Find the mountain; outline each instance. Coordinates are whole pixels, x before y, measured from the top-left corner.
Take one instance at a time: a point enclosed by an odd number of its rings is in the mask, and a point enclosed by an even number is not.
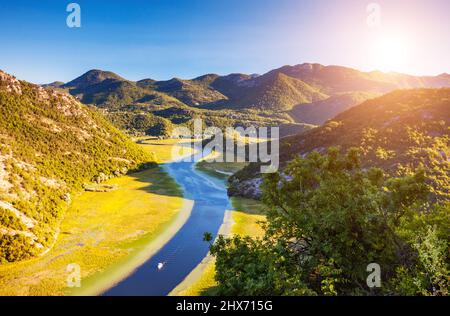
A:
[[[413,76],[399,73],[363,72],[350,68],[339,66],[325,66],[318,64],[305,63],[300,65],[286,66],[272,70],[262,75],[233,74],[222,76],[215,74],[207,74],[190,80],[175,78],[165,81],[158,81],[151,79],[145,79],[135,82],[127,80],[114,73],[107,71],[91,70],[67,84],[54,83],[49,86],[67,89],[73,95],[78,95],[83,102],[103,106],[139,104],[160,105],[169,102],[173,106],[186,105],[192,107],[202,107],[210,109],[224,108],[233,109],[256,108],[261,110],[286,111],[300,104],[307,104],[319,102],[332,97],[327,104],[333,105],[335,100],[343,104],[353,103],[357,100],[361,100],[364,93],[368,96],[375,96],[398,89],[450,87],[450,75],[444,73],[438,76]],[[153,99],[159,99],[159,102],[153,103]]]
[[[160,81],[153,84],[154,89],[160,92],[163,92],[179,100],[187,105],[196,107],[214,103],[229,99],[224,95],[208,85],[218,77],[214,75],[206,75],[201,77],[190,80],[184,80],[176,78],[166,81]]]
[[[83,103],[90,104],[94,104],[100,106],[116,107],[124,104],[131,103],[143,97],[147,94],[132,82],[124,79],[115,73],[107,71],[95,70],[90,70],[81,76],[61,86],[61,88],[65,89],[71,94],[80,99]]]
[[[357,146],[361,152],[363,166],[377,166],[395,174],[408,172],[423,165],[426,169],[434,195],[444,199],[450,199],[450,179],[447,174],[450,169],[450,88],[440,89],[421,89],[399,90],[387,94],[364,102],[345,111],[328,121],[324,125],[303,133],[282,139],[280,147],[280,159],[282,167],[290,160],[314,151],[324,152],[327,148],[337,146],[344,150]],[[259,166],[255,164],[251,164],[231,178],[230,193],[257,196],[259,191],[256,186],[260,183]]]
[[[283,143],[289,145],[289,149],[283,152],[284,160],[289,159],[298,154],[304,154],[313,150],[320,150],[332,146],[340,146],[343,150],[353,147],[360,147],[364,154],[364,163],[381,166],[385,168],[391,167],[398,163],[412,162],[408,155],[413,154],[412,147],[421,146],[423,151],[430,144],[440,138],[448,145],[450,128],[450,88],[441,89],[423,89],[397,90],[377,98],[366,101],[361,104],[339,114],[322,126],[304,134],[291,136],[284,139]],[[448,149],[442,148],[445,152],[437,154],[447,161],[450,154]]]
[[[62,85],[62,88],[67,89],[72,95],[76,95],[85,103],[91,103],[103,107],[118,107],[126,105],[136,105],[143,104],[156,107],[161,106],[199,106],[208,103],[216,102],[226,98],[220,92],[208,87],[208,83],[216,77],[209,80],[207,79],[214,75],[207,75],[191,80],[184,80],[176,78],[166,81],[156,81],[152,79],[145,79],[135,82],[127,80],[114,73],[107,71],[95,70],[91,70],[67,84]]]
[[[262,110],[283,111],[289,110],[295,105],[301,103],[309,103],[324,99],[328,96],[319,90],[312,87],[302,81],[281,73],[269,73],[262,76],[245,80],[245,89],[242,94],[228,101],[233,107],[242,108],[257,108]]]
[[[214,91],[220,93],[214,98],[210,98],[208,102],[204,102],[204,107],[212,109],[254,109],[274,111],[284,111],[299,103],[305,103],[326,98],[327,96],[316,89],[301,81],[283,74],[273,74],[269,73],[261,76],[257,75],[233,74],[225,76],[211,75],[211,74],[203,76],[187,81],[183,81],[184,84],[188,83],[197,85],[200,83],[203,88],[202,94],[207,95]],[[181,89],[181,84],[177,87],[174,83],[171,87],[172,90]]]
[[[92,86],[102,83],[106,80],[111,81],[127,81],[121,77],[113,72],[94,69],[87,72],[81,76],[65,84],[64,88],[72,89],[76,91],[81,91]]]
[[[271,71],[267,74],[273,75],[282,74],[299,80],[331,97],[314,102],[303,102],[292,107],[289,113],[294,120],[299,123],[318,124],[322,124],[335,115],[363,101],[397,89],[426,88],[433,88],[450,87],[450,75],[446,74],[442,74],[438,76],[414,76],[396,73],[385,73],[377,71],[371,72],[363,72],[350,68],[339,66],[325,66],[318,64],[305,63],[300,65],[290,66],[285,66]]]
[[[58,90],[42,87],[18,80],[12,76],[0,71],[0,238],[0,262],[21,260],[42,253],[52,245],[56,237],[60,220],[70,200],[70,194],[81,189],[84,183],[125,173],[129,170],[138,168],[150,159],[142,150],[102,117],[95,108],[89,108],[68,94]],[[89,76],[89,80],[97,81],[94,77]]]
[[[235,74],[231,74],[224,76],[220,76],[216,78],[210,84],[210,86],[225,95],[230,99],[235,100],[245,94],[245,90],[253,85],[252,80],[256,78],[250,75],[238,73],[233,73]]]
[[[268,73],[282,73],[293,78],[303,81],[330,95],[341,93],[358,91],[373,92],[384,92],[395,89],[395,87],[385,83],[374,80],[366,73],[350,68],[339,66],[325,66],[318,64],[312,64],[306,63],[301,65],[289,66],[284,66],[278,69],[273,70]]]

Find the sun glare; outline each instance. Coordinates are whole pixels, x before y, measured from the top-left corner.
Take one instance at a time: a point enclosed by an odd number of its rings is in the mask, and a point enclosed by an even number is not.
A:
[[[372,42],[371,53],[372,65],[378,70],[386,72],[407,72],[410,68],[410,56],[411,52],[407,37],[404,35],[383,34],[379,36]]]

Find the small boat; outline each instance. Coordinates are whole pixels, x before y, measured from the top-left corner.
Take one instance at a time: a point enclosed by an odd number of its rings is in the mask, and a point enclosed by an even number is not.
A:
[[[160,262],[160,264],[159,262],[157,266],[158,270],[161,270],[163,268],[164,264],[165,263]]]

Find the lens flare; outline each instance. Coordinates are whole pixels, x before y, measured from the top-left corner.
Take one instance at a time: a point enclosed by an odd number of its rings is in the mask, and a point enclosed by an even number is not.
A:
[[[411,47],[407,36],[400,34],[381,34],[376,37],[372,43],[371,54],[371,63],[377,69],[386,72],[408,72],[411,68]]]

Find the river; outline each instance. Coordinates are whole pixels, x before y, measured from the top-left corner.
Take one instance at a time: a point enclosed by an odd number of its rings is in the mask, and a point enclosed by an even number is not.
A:
[[[208,253],[209,243],[202,240],[204,232],[210,232],[215,238],[223,221],[225,211],[231,208],[224,181],[213,177],[195,169],[195,162],[173,162],[162,166],[165,170],[180,186],[183,190],[185,198],[195,201],[189,218],[179,231],[175,234],[171,240],[166,244],[153,256],[126,278],[102,294],[108,296],[145,296],[149,295],[160,296],[166,295],[182,281],[201,261]]]

